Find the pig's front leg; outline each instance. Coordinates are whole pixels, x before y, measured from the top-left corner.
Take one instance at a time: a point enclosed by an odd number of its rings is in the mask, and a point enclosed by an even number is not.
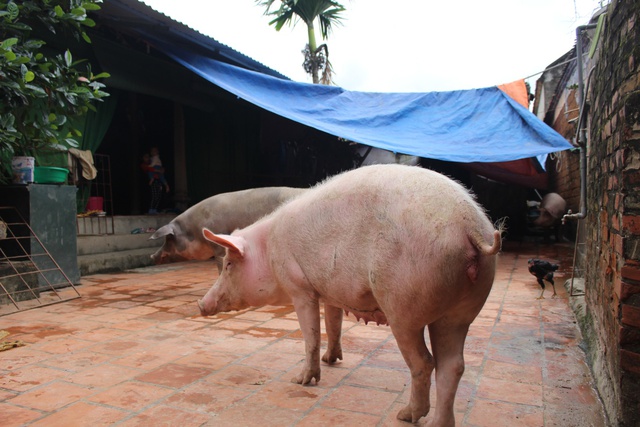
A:
[[[326,351],[322,358],[325,363],[332,364],[338,360],[343,360],[341,344],[341,333],[343,317],[343,309],[325,303],[324,306],[325,324],[328,340],[328,346]]]
[[[319,303],[318,300],[315,300],[307,298],[294,298],[293,303],[305,342],[305,346],[306,354],[304,367],[301,373],[292,379],[292,383],[305,384],[309,384],[314,378],[317,384],[320,380],[320,340],[321,342]]]

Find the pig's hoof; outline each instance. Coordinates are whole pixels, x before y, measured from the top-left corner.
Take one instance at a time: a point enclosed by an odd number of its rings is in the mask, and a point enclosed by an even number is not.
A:
[[[322,361],[328,364],[333,364],[338,360],[343,360],[342,350],[338,350],[336,351],[327,351],[322,357]]]
[[[407,406],[400,410],[397,415],[397,419],[407,422],[413,423],[417,423],[420,418],[427,415],[429,411],[429,408],[423,411],[417,411],[418,413],[413,412],[410,405]]]
[[[411,410],[410,406],[407,406],[399,411],[397,415],[397,419],[402,420],[400,421],[412,422],[412,419]]]
[[[305,385],[310,383],[314,378],[317,385],[320,380],[320,370],[315,371],[305,370],[299,375],[291,379],[292,384],[293,383]]]

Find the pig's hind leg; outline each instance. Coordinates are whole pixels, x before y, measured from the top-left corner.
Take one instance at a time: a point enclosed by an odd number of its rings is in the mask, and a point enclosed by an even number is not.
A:
[[[427,415],[430,409],[430,401],[429,394],[431,386],[431,377],[434,367],[434,360],[426,345],[424,335],[424,326],[416,328],[408,325],[399,326],[392,323],[391,328],[403,357],[409,368],[411,373],[411,391],[410,404],[397,413],[397,418],[404,421],[415,423],[422,417]]]
[[[328,364],[332,364],[338,360],[343,360],[341,344],[341,336],[343,316],[343,309],[324,303],[324,310],[325,324],[328,341],[327,349],[321,360]]]
[[[457,323],[450,318],[445,317],[429,325],[429,335],[436,366],[436,405],[432,420],[428,420],[426,426],[438,426],[455,427],[454,406],[454,400],[459,382],[465,370],[463,353],[465,340],[469,327],[469,323]]]

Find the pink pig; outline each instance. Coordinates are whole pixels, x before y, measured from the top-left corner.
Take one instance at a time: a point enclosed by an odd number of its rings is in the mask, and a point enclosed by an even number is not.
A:
[[[495,229],[482,209],[461,185],[435,172],[417,167],[397,165],[373,165],[346,172],[328,180],[288,202],[271,214],[248,227],[228,235],[217,235],[204,228],[203,233],[207,239],[226,248],[223,272],[198,305],[203,316],[252,306],[293,304],[305,339],[306,355],[303,371],[291,381],[302,384],[320,380],[320,302],[324,302],[328,347],[321,360],[331,364],[342,358],[340,338],[343,310],[365,320],[389,325],[412,375],[410,403],[397,414],[398,419],[415,423],[430,411],[431,374],[436,366],[437,404],[431,426],[451,426],[455,424],[453,408],[457,387],[464,370],[463,348],[469,326],[484,305],[494,279],[496,256],[501,246],[501,232]],[[433,357],[427,348],[424,334],[428,325]]]

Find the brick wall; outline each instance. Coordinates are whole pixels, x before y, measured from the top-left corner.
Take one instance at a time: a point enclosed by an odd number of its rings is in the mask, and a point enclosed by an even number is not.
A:
[[[606,25],[599,48],[600,56],[590,88],[591,109],[589,127],[588,172],[586,234],[586,269],[585,278],[589,348],[597,384],[610,418],[616,426],[640,426],[640,169],[640,3],[636,0],[612,1],[606,17]]]
[[[533,111],[538,115],[545,118],[545,122],[569,141],[574,142],[576,138],[576,130],[579,111],[577,100],[577,77],[575,64],[570,64],[565,68],[553,68],[547,71],[541,76],[536,85],[536,92],[537,96]],[[549,184],[550,190],[556,192],[562,196],[567,203],[567,208],[574,212],[578,212],[580,207],[580,163],[578,150],[566,150],[554,154],[548,158],[546,167],[549,177]],[[568,53],[555,62],[564,62],[570,57],[576,56]],[[571,227],[575,233],[576,222],[566,223],[566,227]],[[575,234],[567,236],[574,238]],[[552,98],[549,92],[554,93]]]
[[[549,171],[552,187],[559,194],[567,201],[567,208],[575,212],[579,212],[580,196],[580,176],[579,171],[580,165],[579,154],[579,150],[566,150],[556,154],[556,158],[552,160],[552,167],[548,169]],[[568,91],[565,101],[558,108],[563,112],[556,112],[554,121],[552,127],[569,141],[575,141],[578,113],[578,105],[576,99],[576,88]]]
[[[566,150],[555,154],[554,158],[547,161],[547,169],[550,179],[550,187],[567,201],[567,209],[571,209],[575,213],[579,211],[580,203],[580,163],[578,150]]]

